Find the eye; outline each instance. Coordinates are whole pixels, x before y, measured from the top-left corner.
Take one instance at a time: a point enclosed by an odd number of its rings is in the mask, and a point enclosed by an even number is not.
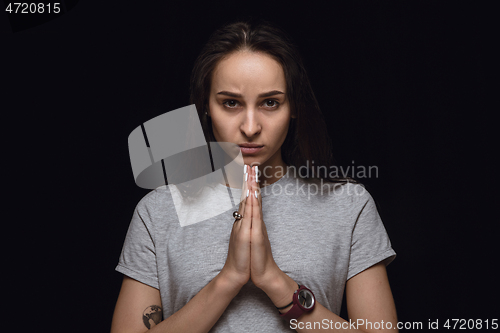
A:
[[[271,99],[264,101],[264,106],[269,108],[274,109],[278,108],[280,104],[277,100]]]
[[[223,102],[222,105],[226,106],[228,108],[235,108],[238,102],[235,100],[227,100]]]

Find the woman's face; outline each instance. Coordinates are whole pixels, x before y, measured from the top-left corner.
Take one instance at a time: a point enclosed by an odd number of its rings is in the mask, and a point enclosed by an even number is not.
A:
[[[286,94],[286,83],[283,69],[279,63],[266,54],[246,51],[233,53],[219,62],[213,72],[209,103],[209,115],[212,121],[212,127],[215,138],[218,142],[231,142],[239,145],[246,165],[285,166],[281,157],[281,147],[286,137],[291,116],[289,104]],[[256,145],[260,147],[255,149],[241,147],[247,145]]]

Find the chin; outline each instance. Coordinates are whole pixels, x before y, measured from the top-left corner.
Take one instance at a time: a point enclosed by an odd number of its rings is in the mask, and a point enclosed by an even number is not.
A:
[[[243,158],[245,164],[250,165],[259,165],[259,166],[263,164],[263,159],[256,156],[248,156]]]

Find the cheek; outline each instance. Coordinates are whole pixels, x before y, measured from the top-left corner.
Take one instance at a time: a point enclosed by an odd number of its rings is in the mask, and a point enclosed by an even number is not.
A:
[[[214,111],[216,107],[211,97],[209,100],[208,106],[208,110],[210,122],[210,125],[215,138],[218,141],[220,141],[220,128],[218,119],[215,112]]]
[[[228,124],[217,117],[218,116],[214,117],[212,116],[211,120],[212,126],[212,130],[217,141],[223,141],[228,138],[229,132],[229,128]]]
[[[289,121],[287,117],[285,120],[284,119],[276,129],[275,127],[275,131],[277,138],[278,136],[280,140],[284,140],[288,132],[289,126]]]
[[[218,127],[212,116],[211,122],[212,126],[212,131],[216,140],[219,141],[221,141],[219,128]]]

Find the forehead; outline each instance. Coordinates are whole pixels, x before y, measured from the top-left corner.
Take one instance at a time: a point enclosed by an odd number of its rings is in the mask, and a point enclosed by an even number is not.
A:
[[[212,78],[212,91],[217,90],[229,90],[235,92],[239,92],[256,93],[278,89],[285,91],[286,87],[286,83],[284,73],[281,64],[265,53],[257,52],[242,51],[236,52],[228,56],[219,62],[214,70]]]

